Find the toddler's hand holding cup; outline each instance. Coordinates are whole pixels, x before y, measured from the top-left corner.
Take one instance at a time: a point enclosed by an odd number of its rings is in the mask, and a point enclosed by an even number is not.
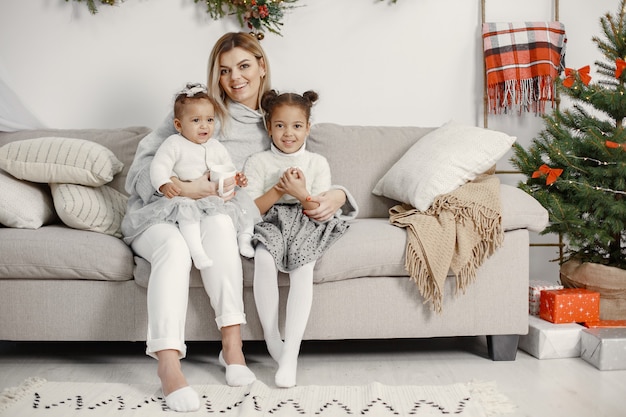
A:
[[[215,165],[210,168],[209,178],[211,182],[215,182],[217,186],[218,195],[221,197],[225,197],[231,195],[234,191],[234,187],[229,190],[225,192],[224,189],[224,181],[232,178],[234,183],[234,178],[237,172],[235,166],[226,164],[228,165]]]

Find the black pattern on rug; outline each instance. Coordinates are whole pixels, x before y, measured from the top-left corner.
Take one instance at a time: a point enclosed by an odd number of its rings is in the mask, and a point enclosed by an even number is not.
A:
[[[219,416],[319,416],[326,417],[363,415],[378,416],[442,416],[453,415],[479,417],[489,417],[512,411],[512,406],[495,389],[495,385],[490,383],[473,383],[436,386],[388,386],[376,382],[363,386],[308,386],[285,389],[274,389],[257,381],[247,387],[234,388],[218,385],[197,385],[192,387],[200,394],[201,406],[198,411],[186,413],[185,417],[212,415]],[[158,387],[146,385],[133,385],[118,383],[76,383],[50,382],[40,380],[27,386],[7,391],[0,396],[0,417],[16,416],[31,417],[115,416],[152,417],[163,415],[177,415],[168,408]]]

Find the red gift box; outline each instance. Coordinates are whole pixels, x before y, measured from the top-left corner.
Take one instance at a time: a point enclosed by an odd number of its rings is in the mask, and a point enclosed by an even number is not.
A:
[[[545,290],[541,291],[540,318],[553,323],[576,323],[599,321],[599,310],[600,296],[598,292],[588,290],[579,288],[566,288],[568,289]]]
[[[590,328],[626,328],[626,320],[602,320],[598,321],[587,322],[583,323],[585,327]]]

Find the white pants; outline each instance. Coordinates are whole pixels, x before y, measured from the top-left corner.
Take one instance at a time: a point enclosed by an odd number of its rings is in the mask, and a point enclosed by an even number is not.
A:
[[[156,358],[155,352],[168,349],[179,350],[181,359],[186,356],[186,349],[184,333],[189,291],[189,275],[192,264],[188,248],[177,226],[169,224],[157,224],[149,228],[134,240],[131,246],[135,253],[152,263],[147,293],[148,325],[146,354]],[[203,285],[215,312],[217,328],[246,323],[243,302],[243,276],[235,229],[231,219],[226,215],[205,216],[201,221],[202,240],[205,251],[214,261],[214,265],[202,273]]]

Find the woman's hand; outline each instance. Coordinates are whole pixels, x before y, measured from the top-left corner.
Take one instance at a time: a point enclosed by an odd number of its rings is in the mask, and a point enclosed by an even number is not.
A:
[[[306,215],[315,220],[322,222],[329,220],[345,203],[346,199],[345,191],[338,189],[332,189],[318,195],[310,197],[310,201],[318,203],[320,207],[303,211]]]
[[[175,177],[171,178],[175,185],[181,189],[180,196],[187,197],[195,200],[211,196],[219,196],[217,190],[218,186],[217,183],[209,181],[208,175],[204,175],[192,181],[182,181]],[[233,189],[236,186],[234,178],[224,180],[224,191],[226,192]],[[227,201],[233,198],[235,193],[230,193],[232,194],[222,197],[220,197]]]

